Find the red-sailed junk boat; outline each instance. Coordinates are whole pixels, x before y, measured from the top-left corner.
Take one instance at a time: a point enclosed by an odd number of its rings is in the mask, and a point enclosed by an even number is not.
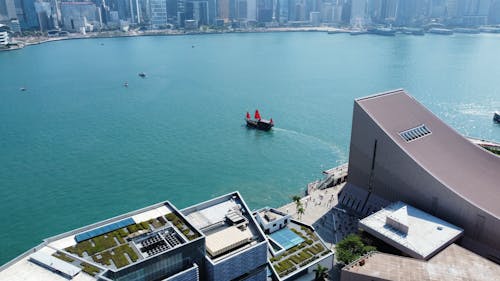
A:
[[[255,128],[260,130],[269,131],[274,125],[272,118],[270,120],[266,120],[262,119],[258,110],[256,110],[254,115],[254,119],[251,119],[251,117],[249,113],[247,111],[246,116],[246,120],[247,126],[251,128]]]

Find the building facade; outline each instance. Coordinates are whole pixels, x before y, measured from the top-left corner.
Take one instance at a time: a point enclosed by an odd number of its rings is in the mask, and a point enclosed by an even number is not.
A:
[[[472,143],[451,128],[402,90],[398,90],[355,100],[354,107],[349,159],[349,171],[348,184],[339,201],[348,201],[351,208],[362,214],[370,214],[375,208],[372,203],[375,198],[382,198],[392,202],[401,200],[464,229],[464,237],[459,242],[464,246],[492,260],[500,262],[500,211],[498,185],[500,181],[500,157],[493,154]]]

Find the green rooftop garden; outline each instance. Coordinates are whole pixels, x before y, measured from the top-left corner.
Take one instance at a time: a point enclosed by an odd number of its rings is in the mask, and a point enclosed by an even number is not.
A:
[[[199,237],[199,236],[196,231],[190,228],[183,219],[179,217],[174,213],[170,213],[165,216],[167,220],[171,222],[178,230],[184,234],[188,240],[193,240]]]
[[[271,262],[274,268],[280,277],[286,276],[287,275],[302,267],[306,266],[315,260],[330,253],[330,251],[324,247],[321,242],[316,242],[319,240],[315,233],[309,228],[302,226],[300,230],[292,228],[290,229],[293,231],[304,239],[304,242],[291,248],[285,252],[270,259]]]
[[[61,252],[58,251],[58,252],[53,253],[52,256],[53,256],[69,263],[71,263],[75,260],[74,259]]]
[[[80,242],[75,245],[65,249],[67,252],[75,254],[81,257],[87,256],[104,265],[110,266],[111,264],[110,260],[112,260],[115,266],[118,268],[128,265],[130,263],[124,254],[128,255],[131,261],[134,262],[139,259],[139,258],[135,251],[127,244],[126,239],[128,236],[142,230],[149,231],[152,227],[159,228],[166,224],[166,220],[162,217],[158,217],[138,224],[133,224],[123,228]],[[61,259],[70,258],[64,255],[54,255]]]
[[[127,244],[123,244],[111,250],[105,251],[98,254],[92,256],[92,259],[96,262],[110,266],[111,264],[110,260],[112,260],[114,265],[118,268],[124,267],[129,264],[129,260],[127,258],[124,254],[127,254],[131,261],[134,262],[139,259],[137,255],[131,247]]]
[[[79,264],[82,266],[82,271],[83,271],[88,274],[92,276],[94,276],[100,272],[100,269],[88,263],[83,262]]]

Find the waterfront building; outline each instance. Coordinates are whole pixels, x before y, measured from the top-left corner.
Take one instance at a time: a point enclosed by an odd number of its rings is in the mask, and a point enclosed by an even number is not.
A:
[[[186,208],[182,210],[182,213],[190,223],[204,235],[206,240],[206,252],[205,269],[207,281],[227,281],[231,280],[264,281],[267,277],[267,243],[264,234],[258,226],[249,209],[240,194],[235,192]]]
[[[9,36],[7,31],[2,31],[4,30],[0,29],[0,46],[6,46],[9,42]]]
[[[254,211],[253,215],[264,234],[268,243],[269,271],[272,272],[272,279],[278,281],[302,279],[303,280],[311,280],[315,277],[313,271],[317,264],[322,264],[323,266],[330,267],[333,261],[333,253],[324,242],[317,234],[314,228],[310,226],[293,219],[290,215],[273,208],[267,207]]]
[[[273,19],[273,0],[257,0],[257,21],[263,23],[267,22],[271,22]]]
[[[489,15],[488,22],[490,24],[500,24],[500,0],[495,0],[493,1],[492,1]]]
[[[24,29],[35,29],[39,27],[38,18],[35,8],[35,0],[15,0],[16,9],[17,17],[20,21],[21,27]]]
[[[51,3],[47,2],[38,1],[34,3],[36,14],[37,12],[39,27],[40,31],[46,31],[54,28],[53,24],[52,15],[52,10]]]
[[[242,22],[246,21],[247,18],[248,12],[247,13],[248,4],[247,0],[229,0],[229,18],[231,21]]]
[[[194,20],[197,22],[198,26],[205,25],[209,25],[209,5],[208,1],[196,1],[190,0],[185,2],[185,19],[188,20]]]
[[[320,24],[320,12],[310,12],[310,15],[309,20],[311,24],[311,25],[315,26],[319,26]]]
[[[500,211],[498,185],[500,181],[500,157],[476,145],[458,133],[434,115],[403,90],[397,90],[355,100],[354,106],[349,159],[349,171],[348,182],[339,196],[339,203],[364,217],[396,201],[403,201],[421,210],[462,228],[464,232],[459,244],[493,261],[500,262]]]
[[[289,18],[289,0],[278,0],[277,3],[279,7],[278,17],[281,24],[284,24],[288,22]]]
[[[4,15],[4,19],[7,20],[16,19],[17,17],[15,2],[14,0],[1,0],[0,3],[1,3],[0,7],[2,7],[0,12]]]
[[[167,0],[150,0],[149,3],[150,3],[151,19],[151,27],[154,29],[162,28],[166,28],[168,22],[167,7]]]
[[[203,268],[205,252],[205,238],[203,234],[196,230],[174,206],[167,201],[56,236],[47,239],[41,244],[10,262],[0,268],[0,279],[12,281],[21,280],[52,281],[64,280],[85,281],[99,280],[103,281],[118,280],[137,281],[142,280],[197,281],[203,278]]]
[[[247,0],[247,15],[246,17],[247,21],[251,22],[255,22],[257,19],[257,0]]]
[[[62,23],[62,29],[73,32],[89,31],[93,30],[94,26],[100,26],[100,13],[95,4],[91,2],[62,2],[60,6],[61,7]]]
[[[221,19],[225,21],[223,22],[227,22],[229,20],[230,16],[230,0],[221,0],[217,1],[217,19]]]
[[[9,25],[11,32],[18,33],[22,32],[21,31],[21,28],[19,20],[15,19],[11,19],[13,20],[10,20]]]
[[[367,24],[368,24],[367,13],[367,5],[366,0],[353,0],[351,1],[350,14],[350,23],[352,26],[361,27]]]

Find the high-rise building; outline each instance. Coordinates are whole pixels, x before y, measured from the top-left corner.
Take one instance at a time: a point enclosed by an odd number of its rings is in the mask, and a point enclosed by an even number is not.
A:
[[[226,22],[229,20],[230,16],[230,0],[220,0],[218,1],[217,2],[217,19],[221,19],[225,21]]]
[[[367,0],[352,0],[351,3],[350,24],[353,26],[363,26],[370,22],[368,20],[367,15],[368,17],[367,10]]]
[[[48,2],[38,1],[34,3],[35,5],[35,10],[37,14],[38,18],[39,26],[40,31],[46,31],[50,29],[54,28],[52,17],[52,10],[51,3]]]
[[[17,17],[15,2],[14,0],[0,0],[3,12],[4,15],[6,20],[14,19],[18,18]]]
[[[61,4],[62,24],[62,28],[68,31],[78,32],[83,31],[88,31],[93,30],[94,26],[98,26],[100,22],[99,12],[95,4],[91,2],[62,2]]]
[[[167,0],[150,0],[149,2],[150,6],[151,18],[151,26],[153,29],[164,28],[166,27],[168,21],[167,8]]]
[[[208,1],[197,1],[188,0],[190,1],[186,1],[185,6],[186,4],[185,11],[185,19],[188,20],[195,20],[198,24],[199,26],[204,25],[208,25],[209,23],[209,12]]]
[[[257,0],[247,0],[247,17],[246,15],[247,21],[251,21],[254,22],[257,20]]]
[[[463,25],[473,26],[486,25],[490,11],[491,0],[465,0],[464,10],[463,17]]]
[[[273,19],[273,0],[257,0],[257,20],[262,23],[267,22],[271,22]]]
[[[264,234],[257,224],[248,207],[239,193],[235,192],[186,208],[181,211],[188,221],[206,237],[206,257],[205,268],[207,281],[226,281],[233,280],[262,281],[266,280],[267,270],[267,243]]]
[[[166,0],[167,9],[166,7],[167,13],[167,19],[169,23],[177,24],[177,10],[178,6],[177,4],[177,0]]]
[[[279,22],[283,24],[288,22],[289,18],[289,0],[278,0],[277,3],[279,8],[278,17]]]
[[[500,0],[493,0],[491,4],[489,16],[488,21],[489,24],[500,24]]]

